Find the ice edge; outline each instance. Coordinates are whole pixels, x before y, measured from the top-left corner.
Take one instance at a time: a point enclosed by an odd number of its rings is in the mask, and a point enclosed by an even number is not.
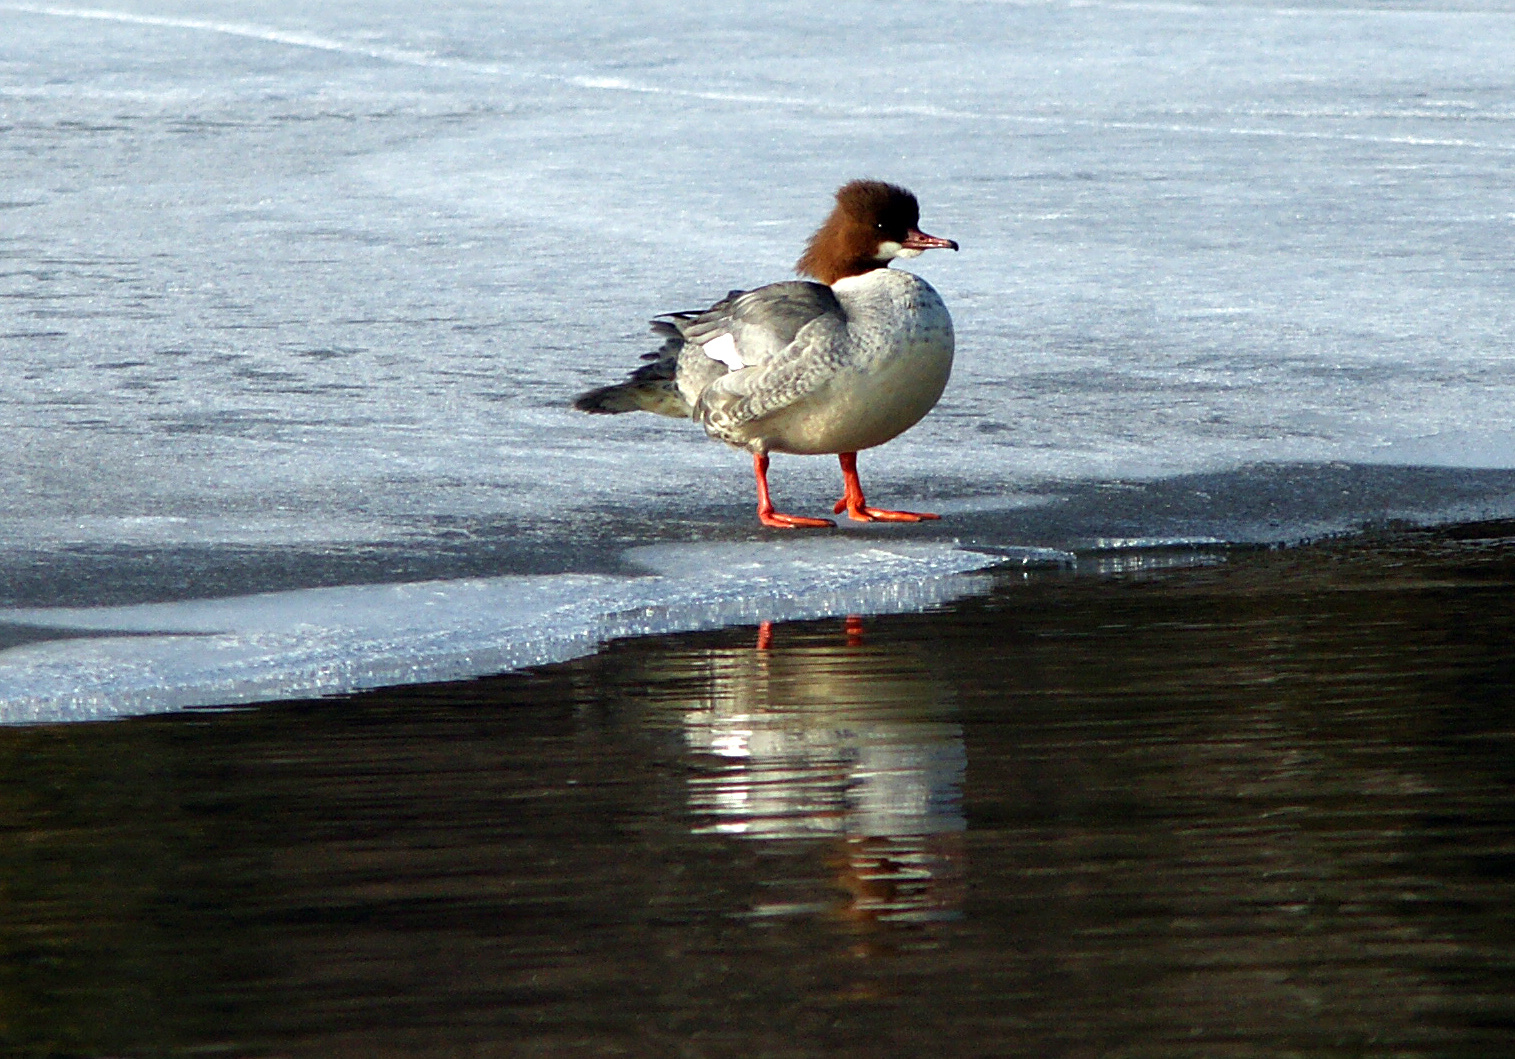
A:
[[[39,723],[104,719],[206,706],[335,695],[376,687],[464,679],[557,662],[591,653],[614,638],[786,620],[916,611],[986,590],[989,580],[971,573],[1008,561],[1045,561],[1045,555],[986,554],[944,544],[863,545],[842,541],[811,540],[774,543],[660,546],[632,549],[627,558],[654,572],[647,577],[525,576],[312,590],[128,607],[0,611],[0,621],[99,635],[26,644],[0,654],[0,723]]]

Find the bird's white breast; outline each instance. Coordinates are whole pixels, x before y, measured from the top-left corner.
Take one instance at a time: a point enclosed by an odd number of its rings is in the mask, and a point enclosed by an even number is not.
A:
[[[847,314],[847,347],[844,366],[813,393],[767,420],[760,429],[770,450],[812,454],[854,451],[883,444],[919,421],[936,404],[950,376],[954,347],[951,317],[936,291],[925,281],[908,272],[878,268],[862,276],[844,278],[832,287]]]

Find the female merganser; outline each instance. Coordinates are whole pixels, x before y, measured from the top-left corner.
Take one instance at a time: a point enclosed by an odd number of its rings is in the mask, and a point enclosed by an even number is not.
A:
[[[667,339],[626,382],[585,392],[574,401],[575,409],[600,415],[640,410],[697,421],[713,437],[753,453],[760,522],[778,528],[835,526],[834,521],[776,513],[766,483],[770,452],[839,455],[846,491],[833,510],[854,520],[915,522],[940,516],[867,507],[856,470],[856,452],[887,442],[918,422],[936,404],[948,381],[955,347],[951,317],[937,292],[923,278],[887,267],[895,257],[915,257],[928,248],[958,248],[957,242],[918,231],[919,205],[911,192],[884,182],[858,180],[839,188],[834,210],[809,241],[795,271],[819,280],[779,282],[749,291],[734,291],[705,311],[667,313],[652,321],[653,330]]]

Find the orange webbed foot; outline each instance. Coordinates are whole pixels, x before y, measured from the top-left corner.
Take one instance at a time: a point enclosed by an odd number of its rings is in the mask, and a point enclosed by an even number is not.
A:
[[[850,519],[861,522],[885,521],[892,522],[917,522],[931,520],[940,520],[941,516],[931,513],[919,513],[876,508],[860,504],[854,506],[850,505],[845,497],[834,504],[834,512],[839,514],[845,511]]]
[[[754,453],[754,469],[758,499],[757,515],[763,526],[786,529],[805,528],[834,528],[836,523],[829,519],[822,519],[784,514],[775,511],[770,495],[767,479],[769,460],[768,455],[761,453]]]
[[[833,528],[837,525],[833,520],[822,518],[814,518],[784,514],[772,511],[759,511],[758,516],[761,523],[767,527],[788,529],[801,528]]]
[[[857,472],[855,452],[839,453],[839,459],[844,479],[844,496],[834,504],[834,513],[841,514],[844,510],[850,519],[861,522],[885,521],[890,522],[916,522],[941,519],[939,515],[930,513],[918,513],[876,508],[867,506]]]

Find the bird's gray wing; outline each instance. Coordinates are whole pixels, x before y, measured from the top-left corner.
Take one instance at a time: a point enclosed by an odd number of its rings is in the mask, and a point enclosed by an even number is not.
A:
[[[743,425],[764,418],[805,398],[845,366],[846,318],[840,313],[829,313],[813,319],[800,328],[792,341],[756,364],[724,374],[707,386],[694,403],[692,417],[714,435],[739,444],[733,433]]]
[[[742,368],[759,365],[788,347],[804,327],[819,318],[829,315],[845,316],[841,307],[830,287],[814,282],[792,281],[772,284],[749,291],[735,291],[700,314],[669,314],[686,340],[703,348],[729,335],[735,347],[729,355],[714,347],[720,355],[715,357],[734,369],[733,356]]]
[[[611,414],[639,410],[683,418],[691,416],[701,394],[726,375],[769,364],[780,357],[807,325],[821,319],[844,316],[831,288],[816,283],[795,281],[770,285],[750,291],[734,290],[706,310],[666,313],[652,321],[652,331],[666,340],[659,349],[643,356],[644,364],[621,383],[588,391],[575,400],[574,407],[585,412]]]

